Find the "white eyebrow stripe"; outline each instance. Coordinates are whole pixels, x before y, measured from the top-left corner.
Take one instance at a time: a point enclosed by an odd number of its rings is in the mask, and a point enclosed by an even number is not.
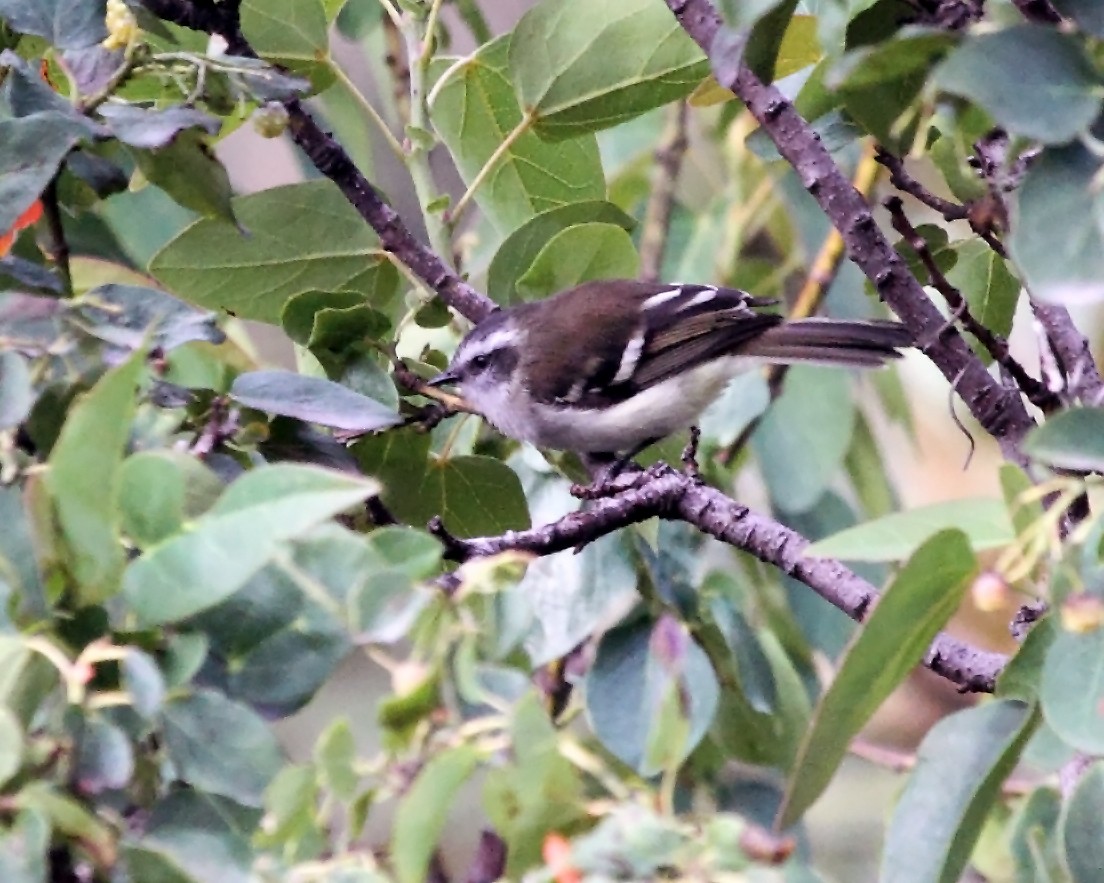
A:
[[[649,310],[659,306],[666,302],[682,295],[683,290],[680,284],[674,288],[660,292],[646,299],[641,306],[643,310]]]
[[[472,342],[462,356],[466,360],[478,355],[486,355],[504,347],[515,344],[518,336],[516,330],[509,328],[503,328],[495,331],[483,338]]]
[[[618,370],[610,385],[614,385],[626,381],[631,377],[641,356],[645,341],[645,329],[641,328],[634,335],[625,347],[619,365]]]
[[[710,287],[705,290],[700,292],[685,303],[678,307],[679,312],[692,308],[701,304],[707,303],[715,298],[717,294],[717,289]]]

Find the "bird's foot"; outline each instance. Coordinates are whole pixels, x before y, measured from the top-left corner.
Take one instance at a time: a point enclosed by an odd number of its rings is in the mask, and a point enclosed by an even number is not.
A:
[[[701,433],[699,426],[693,425],[689,431],[689,440],[682,452],[681,459],[684,474],[692,480],[698,483],[702,480],[697,456]]]

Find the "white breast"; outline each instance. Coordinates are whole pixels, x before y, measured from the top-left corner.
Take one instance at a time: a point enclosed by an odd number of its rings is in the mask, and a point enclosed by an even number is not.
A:
[[[713,361],[662,382],[608,409],[583,411],[539,405],[533,409],[534,425],[528,428],[528,440],[541,447],[587,452],[624,452],[647,440],[661,438],[689,427],[735,375],[750,365],[753,361],[734,357]],[[512,434],[503,426],[502,431]]]

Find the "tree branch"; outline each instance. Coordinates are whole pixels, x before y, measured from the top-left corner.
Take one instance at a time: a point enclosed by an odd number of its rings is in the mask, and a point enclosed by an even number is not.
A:
[[[447,554],[456,561],[488,556],[511,550],[547,555],[590,543],[612,531],[654,517],[684,521],[716,539],[748,553],[801,582],[856,621],[861,622],[879,594],[875,588],[837,560],[804,556],[809,542],[798,533],[764,515],[751,511],[718,491],[662,463],[648,468],[636,486],[611,497],[595,501],[590,509],[573,512],[550,524],[524,531],[509,531],[501,536],[466,539],[451,537]],[[933,643],[924,660],[925,666],[970,692],[992,692],[996,678],[1007,659],[1001,654],[982,651],[941,633]]]
[[[471,321],[479,321],[495,308],[494,303],[463,280],[436,254],[413,235],[396,212],[364,176],[338,142],[318,126],[298,99],[283,102],[289,114],[289,133],[318,171],[336,184],[349,201],[376,232],[384,249],[393,254],[436,293],[444,302]],[[165,20],[182,26],[220,36],[225,39],[231,54],[257,58],[256,54],[241,32],[236,2],[213,3],[209,0],[142,0],[149,10]]]
[[[955,329],[945,329],[946,321],[879,229],[867,202],[844,176],[816,134],[777,89],[761,82],[744,62],[737,48],[730,47],[731,41],[713,41],[721,29],[720,20],[708,0],[667,0],[667,4],[688,34],[710,55],[716,78],[739,97],[798,174],[800,180],[844,238],[850,257],[873,283],[880,296],[919,339],[930,342],[924,351],[949,381],[956,381],[959,393],[979,423],[997,440],[1006,458],[1023,466],[1027,462],[1019,447],[1024,435],[1035,425],[1017,391],[1006,387],[992,377]]]
[[[1041,382],[1027,373],[1025,369],[1010,353],[1007,341],[980,322],[972,313],[967,302],[960,291],[950,283],[939,267],[926,242],[907,218],[901,198],[895,196],[885,199],[884,205],[890,213],[892,225],[902,236],[907,244],[915,251],[928,274],[930,283],[944,298],[952,313],[952,321],[959,320],[1000,366],[1005,369],[1023,393],[1039,408],[1048,411],[1060,405],[1055,395]]]
[[[655,151],[655,165],[650,196],[645,210],[640,239],[640,278],[645,281],[656,282],[660,280],[669,231],[676,184],[688,144],[687,131],[688,106],[686,101],[679,101],[670,108],[671,118]]]

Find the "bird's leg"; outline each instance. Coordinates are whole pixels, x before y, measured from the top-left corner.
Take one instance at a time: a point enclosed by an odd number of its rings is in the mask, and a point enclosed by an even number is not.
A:
[[[697,456],[701,432],[698,426],[692,425],[689,430],[689,440],[681,455],[681,460],[685,474],[695,481],[701,481],[701,476]]]
[[[649,438],[632,447],[627,453],[619,457],[614,454],[603,455],[597,454],[591,455],[593,459],[610,457],[614,458],[605,471],[588,486],[574,485],[571,489],[571,493],[575,496],[582,499],[598,499],[610,496],[630,487],[635,481],[625,484],[615,481],[618,477],[639,453],[659,440],[658,438]]]

